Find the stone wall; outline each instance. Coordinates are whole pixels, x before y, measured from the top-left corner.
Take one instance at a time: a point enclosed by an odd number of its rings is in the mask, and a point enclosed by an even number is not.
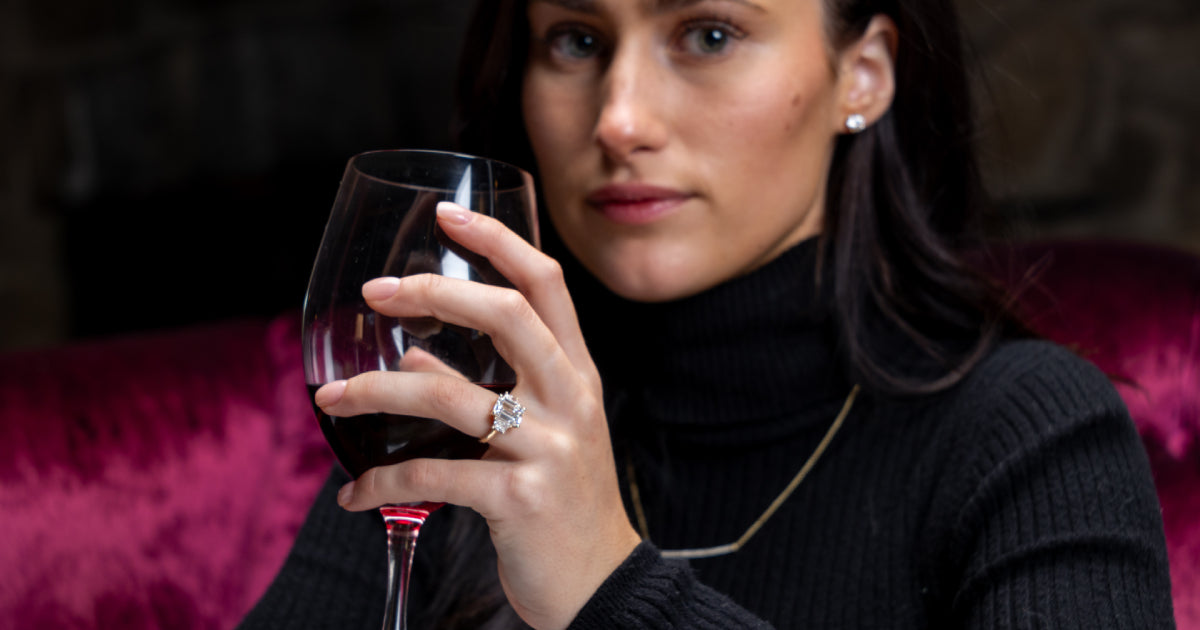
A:
[[[466,0],[122,0],[52,4],[13,0],[0,7],[0,349],[55,343],[70,339],[298,307],[317,238],[346,157],[361,150],[403,146],[441,147],[447,140],[445,117]],[[985,125],[983,139],[989,183],[1005,212],[1018,219],[1023,237],[1104,236],[1152,240],[1200,251],[1200,124],[1200,4],[1192,0],[1008,0],[959,0],[986,79],[980,84]]]

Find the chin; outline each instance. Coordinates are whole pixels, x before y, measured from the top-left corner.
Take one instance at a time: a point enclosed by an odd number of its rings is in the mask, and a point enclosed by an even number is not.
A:
[[[568,249],[597,280],[612,292],[628,300],[651,303],[672,301],[688,297],[704,291],[737,274],[736,270],[719,263],[715,258],[711,248],[691,242],[645,235],[634,238],[604,238],[593,231],[591,237],[565,240]],[[572,235],[578,236],[584,230],[575,230]]]
[[[646,286],[630,286],[605,282],[605,286],[618,295],[628,300],[645,303],[657,303],[668,302],[687,297],[698,291],[680,290],[674,287]]]
[[[718,283],[714,281],[708,282],[696,275],[683,273],[676,267],[664,264],[634,265],[600,265],[594,266],[584,263],[591,273],[612,292],[628,300],[649,303],[667,302],[685,298],[704,291]]]

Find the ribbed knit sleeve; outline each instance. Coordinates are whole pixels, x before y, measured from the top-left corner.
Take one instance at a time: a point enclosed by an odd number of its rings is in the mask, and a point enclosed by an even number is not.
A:
[[[736,628],[769,628],[769,625],[698,581],[686,563],[664,560],[652,544],[644,541],[606,581],[568,627],[572,630],[595,630],[647,628],[662,628],[726,630]]]
[[[950,466],[932,513],[948,526],[939,551],[944,584],[953,585],[944,626],[969,629],[1056,628],[1143,630],[1174,628],[1162,524],[1147,458],[1124,406],[1107,379],[1091,365],[1051,344],[1028,342],[1005,347],[974,375],[957,408],[962,412],[947,420],[958,431]]]

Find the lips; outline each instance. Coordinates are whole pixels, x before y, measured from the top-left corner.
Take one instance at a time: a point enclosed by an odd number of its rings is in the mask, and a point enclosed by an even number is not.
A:
[[[640,225],[658,220],[672,213],[693,195],[670,188],[642,184],[631,184],[607,185],[590,193],[586,198],[587,203],[613,222],[630,225]]]

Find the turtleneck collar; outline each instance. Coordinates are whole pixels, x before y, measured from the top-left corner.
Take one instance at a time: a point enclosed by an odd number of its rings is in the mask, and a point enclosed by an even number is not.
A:
[[[720,428],[784,420],[792,421],[826,402],[842,399],[851,385],[838,355],[837,333],[830,310],[829,291],[817,290],[817,238],[804,241],[762,267],[694,296],[667,303],[637,303],[618,297],[578,269],[568,268],[568,276],[587,343],[599,368],[610,400],[621,399],[625,408],[634,408],[638,421],[660,427]]]

